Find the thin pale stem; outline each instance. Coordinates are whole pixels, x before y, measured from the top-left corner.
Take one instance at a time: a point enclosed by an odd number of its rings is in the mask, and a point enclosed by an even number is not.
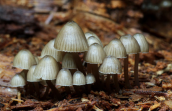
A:
[[[61,94],[60,94],[56,88],[52,83],[51,80],[46,80],[46,82],[51,89],[55,97],[56,97],[61,100],[62,98]]]
[[[131,89],[132,88],[129,81],[128,70],[128,56],[127,54],[127,58],[124,59],[124,77],[125,81],[124,79],[125,83],[125,87],[129,89]]]
[[[139,57],[139,53],[135,54],[135,62],[134,71],[134,75],[135,85],[139,87],[140,87],[138,75],[138,67]]]

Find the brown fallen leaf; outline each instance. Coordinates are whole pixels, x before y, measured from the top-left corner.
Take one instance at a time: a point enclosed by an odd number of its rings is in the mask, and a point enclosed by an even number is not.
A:
[[[151,111],[161,106],[161,103],[159,103],[156,101],[155,100],[153,107],[152,105],[149,109],[149,111]]]

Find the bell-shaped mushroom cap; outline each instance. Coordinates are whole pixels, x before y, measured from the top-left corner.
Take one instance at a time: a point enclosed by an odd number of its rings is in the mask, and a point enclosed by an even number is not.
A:
[[[70,53],[66,53],[62,61],[62,68],[73,69],[77,69],[77,67],[72,54]]]
[[[103,48],[103,46],[102,42],[95,37],[94,36],[90,36],[87,40],[89,46],[95,43],[96,43],[102,46]]]
[[[99,38],[95,33],[91,32],[87,32],[86,31],[85,36],[87,40],[90,36],[93,36],[99,40],[101,40]]]
[[[130,35],[124,35],[123,37],[122,35],[120,39],[124,46],[126,50],[127,54],[135,54],[140,52],[140,47],[138,43],[134,37]]]
[[[83,73],[79,71],[76,71],[73,76],[73,85],[77,85],[78,86],[87,84],[86,83],[86,79]]]
[[[57,61],[51,56],[48,55],[44,56],[36,67],[34,72],[34,76],[38,79],[47,80],[52,80],[56,79],[57,74],[59,71],[59,67]]]
[[[67,69],[61,69],[58,74],[57,77],[56,81],[56,85],[65,86],[72,86],[73,81],[72,83],[72,77],[71,72]]]
[[[36,56],[34,56],[37,64],[39,63],[39,58]]]
[[[96,80],[95,79],[94,75],[90,73],[89,72],[86,76],[86,84],[91,84],[95,83]]]
[[[18,74],[17,74],[11,79],[10,84],[10,86],[13,87],[21,87],[25,86],[25,80],[22,75]]]
[[[58,51],[54,48],[54,45],[55,39],[54,39],[50,41],[46,44],[41,53],[41,57],[42,59],[45,55],[49,55],[55,58],[57,62],[61,62],[62,60],[62,59],[64,52]]]
[[[38,79],[33,75],[36,67],[38,65],[35,65],[31,66],[27,74],[27,81],[32,82],[38,82],[42,80]]]
[[[104,60],[102,64],[99,69],[99,72],[103,74],[121,74],[122,72],[122,67],[120,61],[116,58],[112,56],[107,56]]]
[[[146,39],[143,34],[135,34],[134,37],[137,41],[140,47],[140,49],[142,53],[146,53],[149,52],[149,45]]]
[[[66,23],[60,31],[57,36],[55,40],[54,47],[56,49],[60,51],[69,52],[84,52],[88,50],[88,44],[84,34],[82,30],[79,26],[78,24],[73,21],[69,21],[71,22]]]
[[[35,58],[29,50],[25,49],[24,49],[20,51],[19,51],[17,55],[15,57],[13,61],[13,67],[15,67],[23,69],[28,69],[33,65],[37,64]]]
[[[107,56],[110,56],[108,55],[113,56],[117,58],[126,58],[127,55],[126,50],[124,46],[120,40],[119,39],[115,39],[113,40],[109,43],[109,44],[104,47],[104,50]]]
[[[106,56],[106,55],[103,49],[99,44],[95,43],[93,44],[89,47],[89,49],[87,53],[86,51],[85,58],[85,62],[92,64],[101,64]]]

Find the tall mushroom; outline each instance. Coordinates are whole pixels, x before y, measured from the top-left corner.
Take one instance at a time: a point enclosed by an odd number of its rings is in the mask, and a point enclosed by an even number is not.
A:
[[[108,90],[109,93],[111,89],[110,86],[110,75],[114,74],[115,76],[115,81],[114,79],[115,83],[115,87],[117,92],[119,92],[119,89],[118,78],[117,74],[121,74],[122,72],[122,67],[120,61],[116,58],[112,56],[107,56],[104,60],[102,64],[99,69],[99,72],[102,74],[106,74],[107,76],[106,82],[106,86]]]
[[[140,51],[140,47],[138,43],[134,37],[130,35],[124,35],[123,37],[122,35],[120,39],[124,46],[126,50],[127,54],[135,54],[139,53]],[[127,58],[124,59],[124,73],[125,79],[129,80],[127,79],[129,79],[128,75],[128,55],[127,56]],[[125,84],[126,88],[131,88],[129,81],[125,81]]]
[[[67,22],[60,31],[57,36],[55,40],[54,47],[56,49],[59,51],[68,52],[72,53],[78,69],[83,73],[86,75],[86,74],[82,66],[82,63],[79,57],[78,53],[80,52],[84,52],[88,50],[88,44],[84,34],[82,30],[76,22],[72,21],[68,22]]]
[[[87,53],[86,51],[85,57],[84,59],[86,63],[88,63],[87,73],[93,73],[93,75],[94,75],[96,79],[96,83],[95,84],[97,88],[100,88],[100,82],[98,68],[98,64],[102,64],[103,61],[106,56],[106,55],[103,49],[99,44],[96,43],[92,44],[90,47],[89,45],[89,49]]]
[[[59,72],[59,68],[58,64],[54,58],[51,56],[47,55],[43,57],[36,67],[34,72],[34,76],[38,79],[46,80],[46,82],[50,88],[51,88],[53,93],[54,93],[54,96],[57,96],[60,100],[61,98],[60,94],[56,88],[52,83],[51,80],[55,80],[58,72]]]
[[[146,39],[143,34],[135,34],[134,37],[138,43],[140,47],[140,52],[143,53],[148,53],[149,51],[149,45]],[[138,53],[136,54],[135,55],[135,62],[134,75],[135,85],[139,86],[138,70],[139,55],[139,53]]]
[[[10,86],[13,87],[17,87],[18,91],[17,96],[18,94],[18,101],[19,99],[18,103],[21,104],[21,95],[19,87],[21,87],[25,86],[25,80],[22,75],[18,74],[17,74],[11,79],[10,84]]]

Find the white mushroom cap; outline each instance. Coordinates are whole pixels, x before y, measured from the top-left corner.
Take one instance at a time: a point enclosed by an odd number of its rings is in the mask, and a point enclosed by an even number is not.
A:
[[[67,69],[61,69],[58,74],[57,77],[56,81],[56,85],[65,86],[72,86],[73,84],[71,72]]]
[[[101,41],[97,35],[95,33],[91,32],[87,32],[86,31],[85,36],[87,40],[90,36],[92,36],[96,37],[99,41]]]
[[[38,79],[33,75],[36,67],[38,65],[35,65],[31,66],[27,74],[27,81],[32,82],[38,82],[42,80]]]
[[[112,56],[107,56],[104,60],[102,64],[99,69],[99,72],[103,74],[121,74],[122,72],[122,67],[120,61],[116,58]]]
[[[73,69],[77,69],[77,67],[72,54],[70,53],[66,53],[62,61],[62,68]]]
[[[47,56],[43,56],[45,57],[41,59],[41,60],[36,67],[34,72],[34,76],[38,79],[47,80],[52,80],[56,79],[57,74],[59,71],[59,67],[57,62],[52,56],[46,55]]]
[[[37,64],[35,58],[29,50],[25,49],[24,49],[20,51],[19,51],[17,55],[15,57],[13,61],[13,67],[15,67],[23,69],[28,69],[33,65]]]
[[[89,73],[86,75],[86,84],[91,84],[95,83],[96,80],[93,74]]]
[[[86,79],[83,73],[79,71],[76,71],[73,76],[73,85],[77,85],[78,86],[87,84],[86,83]]]
[[[90,36],[87,40],[89,46],[95,43],[96,43],[102,46],[103,48],[103,46],[102,42],[95,37],[94,36]]]
[[[10,84],[10,86],[13,87],[21,87],[25,86],[25,80],[22,75],[18,74],[17,74],[11,79]]]
[[[45,55],[49,55],[55,58],[57,62],[61,62],[64,54],[64,52],[58,51],[54,48],[54,43],[55,39],[54,39],[52,40],[51,40],[46,44],[41,53],[41,57],[42,59]]]
[[[136,54],[140,52],[140,47],[138,43],[134,37],[130,35],[124,35],[123,37],[122,35],[120,39],[124,46],[126,50],[127,54]]]
[[[134,37],[137,41],[140,47],[141,52],[144,53],[148,53],[149,51],[149,45],[146,39],[143,34],[135,34]]]
[[[62,27],[62,28],[58,34],[55,40],[54,47],[56,49],[60,51],[69,52],[84,52],[88,50],[88,44],[84,34],[82,30],[76,22],[72,21],[68,22]]]

